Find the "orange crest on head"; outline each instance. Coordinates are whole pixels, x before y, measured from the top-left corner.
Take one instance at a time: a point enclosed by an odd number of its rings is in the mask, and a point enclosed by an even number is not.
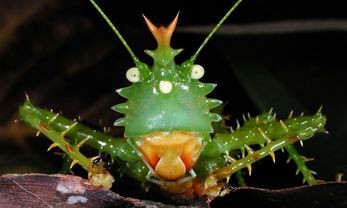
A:
[[[162,46],[167,47],[171,46],[170,45],[171,36],[172,36],[174,30],[175,30],[178,19],[179,13],[178,13],[174,19],[167,27],[161,26],[159,28],[155,26],[152,22],[143,15],[146,24],[149,29],[155,38],[158,44],[158,47]]]

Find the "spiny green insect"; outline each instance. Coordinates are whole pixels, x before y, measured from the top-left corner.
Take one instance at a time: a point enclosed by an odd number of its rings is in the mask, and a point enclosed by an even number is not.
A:
[[[213,121],[217,125],[222,125],[222,118],[219,114],[211,112],[211,109],[218,107],[223,101],[206,97],[217,85],[198,81],[204,74],[204,68],[195,62],[201,50],[234,9],[240,4],[241,0],[236,2],[209,34],[191,58],[180,64],[176,64],[174,58],[183,50],[171,48],[170,41],[178,20],[178,14],[167,27],[157,27],[144,17],[146,23],[158,44],[156,50],[145,50],[147,54],[153,58],[154,64],[149,66],[138,59],[116,28],[93,0],[89,0],[107,22],[128,51],[136,65],[126,72],[126,77],[132,84],[127,87],[118,89],[117,93],[128,100],[124,103],[114,105],[112,109],[125,115],[114,122],[114,126],[125,126],[124,138],[115,138],[102,132],[91,129],[78,122],[70,120],[60,115],[40,108],[33,105],[28,98],[19,110],[21,119],[53,141],[48,151],[57,146],[66,153],[72,160],[70,168],[77,164],[81,165],[88,173],[89,181],[95,185],[110,188],[115,180],[108,170],[107,154],[120,168],[121,172],[145,184],[154,184],[158,185],[167,192],[184,197],[205,196],[214,197],[223,195],[228,192],[227,183],[229,177],[246,167],[251,175],[253,163],[270,155],[275,162],[275,152],[280,149],[285,149],[296,164],[304,179],[308,184],[312,185],[317,183],[311,171],[305,164],[305,158],[300,155],[293,146],[294,142],[306,140],[312,137],[315,133],[323,132],[326,119],[319,109],[313,116],[301,116],[294,118],[291,113],[286,120],[277,120],[275,116],[271,111],[255,117],[248,116],[242,127],[238,125],[236,130],[227,130],[220,132],[213,128]],[[84,145],[88,145],[98,150],[101,156],[88,158],[78,150]]]

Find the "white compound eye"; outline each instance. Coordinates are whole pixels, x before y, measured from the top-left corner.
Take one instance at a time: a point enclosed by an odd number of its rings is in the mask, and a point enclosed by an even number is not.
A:
[[[204,69],[201,65],[195,64],[197,65],[193,65],[191,71],[191,78],[194,79],[199,79],[203,77],[204,73]]]
[[[138,68],[134,67],[133,67],[129,69],[128,69],[126,73],[126,77],[128,80],[129,81],[133,83],[139,82],[140,80],[140,72]]]

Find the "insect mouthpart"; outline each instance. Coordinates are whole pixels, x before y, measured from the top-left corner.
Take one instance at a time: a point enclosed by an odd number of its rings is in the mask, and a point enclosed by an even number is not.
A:
[[[199,136],[192,132],[182,131],[175,131],[171,132],[155,132],[151,134],[141,137],[136,143],[137,148],[139,149],[142,155],[144,161],[151,166],[149,168],[153,170],[155,175],[166,181],[174,181],[183,178],[192,168],[195,164],[199,157],[202,149],[203,144],[202,140]]]

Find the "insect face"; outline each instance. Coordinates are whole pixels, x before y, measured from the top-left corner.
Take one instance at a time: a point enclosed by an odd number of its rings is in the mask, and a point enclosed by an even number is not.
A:
[[[127,78],[133,85],[117,90],[119,94],[127,99],[126,103],[116,105],[112,108],[121,113],[125,114],[125,117],[118,119],[115,123],[116,126],[125,126],[125,136],[132,138],[150,134],[160,131],[164,132],[179,131],[187,131],[203,133],[209,133],[213,132],[211,121],[220,121],[221,117],[217,114],[210,113],[210,109],[215,107],[223,102],[213,99],[207,99],[206,96],[214,89],[215,85],[202,83],[198,80],[203,76],[204,70],[202,66],[198,65],[183,66],[175,63],[174,57],[183,50],[171,48],[170,43],[171,36],[178,20],[178,15],[167,28],[162,26],[158,28],[145,18],[146,23],[156,40],[158,45],[155,50],[146,50],[146,53],[154,59],[154,65],[144,71],[136,67],[129,69],[126,74]]]
[[[154,59],[154,64],[149,70],[145,72],[135,67],[129,69],[126,74],[127,78],[133,84],[129,87],[123,88],[117,91],[120,95],[128,99],[127,102],[114,106],[113,109],[117,111],[126,114],[124,118],[119,119],[114,123],[117,125],[123,125],[125,128],[125,136],[136,140],[136,145],[144,161],[152,171],[152,175],[157,176],[167,181],[172,181],[182,179],[192,168],[198,159],[204,143],[210,140],[210,135],[213,131],[211,121],[220,121],[220,115],[211,113],[210,109],[215,107],[223,102],[205,97],[214,89],[215,85],[202,83],[198,80],[204,75],[204,70],[202,66],[198,65],[181,66],[175,63],[174,57],[180,53],[183,49],[173,49],[170,45],[170,40],[178,20],[178,16],[173,20],[168,27],[156,27],[145,17],[146,24],[156,40],[158,45],[155,50],[144,51]]]

